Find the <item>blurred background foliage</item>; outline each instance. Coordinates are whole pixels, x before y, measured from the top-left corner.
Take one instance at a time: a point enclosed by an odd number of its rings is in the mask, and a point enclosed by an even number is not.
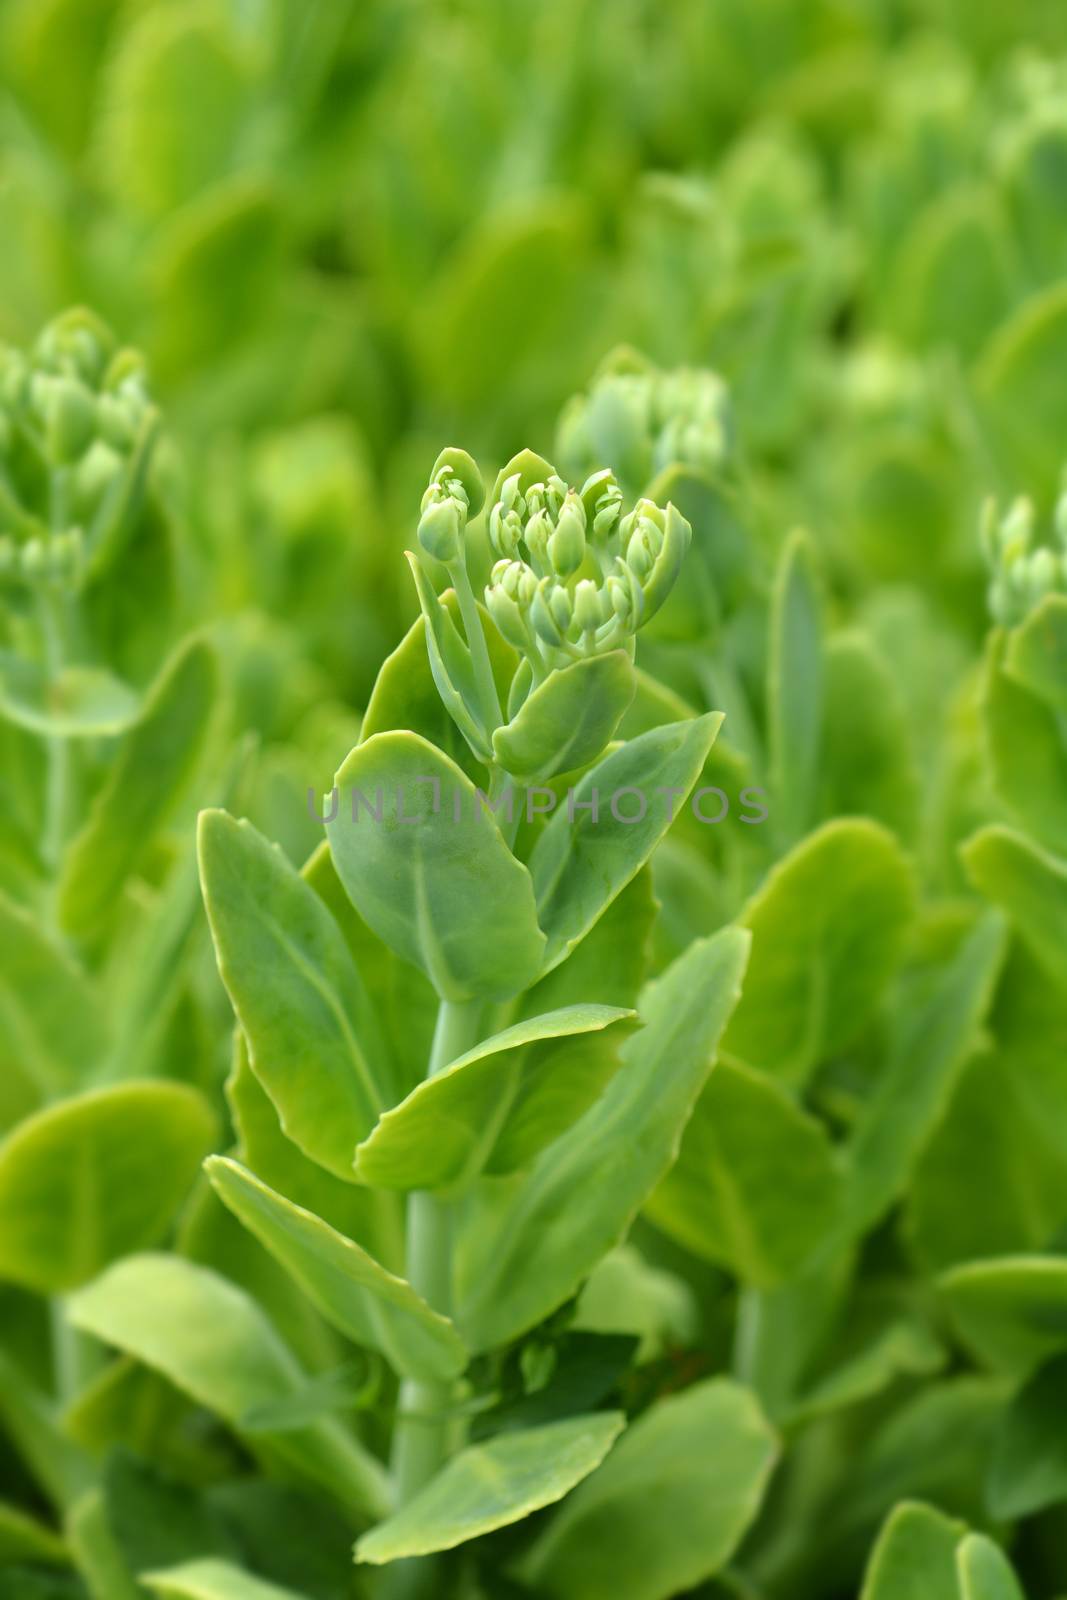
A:
[[[852,605],[877,584],[883,627],[904,625],[883,586],[917,584],[905,621],[933,606],[967,636],[983,625],[974,525],[978,501],[992,489],[1054,494],[1063,452],[1067,297],[1067,15],[1050,0],[979,6],[940,0],[545,0],[0,0],[0,335],[24,342],[63,305],[86,302],[148,355],[154,389],[170,422],[197,613],[262,611],[275,623],[271,660],[288,636],[346,703],[364,702],[377,665],[412,609],[399,560],[425,473],[444,437],[501,461],[521,444],[550,441],[560,406],[622,341],[662,364],[711,365],[731,384],[751,522],[773,543],[791,522],[808,521],[825,547],[835,591]],[[265,625],[244,620],[250,660]]]

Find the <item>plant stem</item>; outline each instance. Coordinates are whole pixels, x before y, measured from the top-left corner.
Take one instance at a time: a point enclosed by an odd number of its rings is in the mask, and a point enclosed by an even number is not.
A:
[[[450,1454],[454,1420],[450,1415],[454,1386],[446,1381],[405,1379],[400,1388],[392,1460],[398,1503],[404,1506],[439,1470]],[[447,1315],[451,1309],[452,1267],[450,1204],[430,1191],[413,1191],[408,1200],[406,1275],[413,1287],[436,1310]],[[430,1078],[479,1041],[483,1003],[478,1000],[460,1003],[441,1001],[427,1074]],[[386,1591],[392,1600],[419,1600],[434,1593],[435,1565],[431,1558],[400,1562],[389,1568]]]
[[[469,649],[471,653],[473,669],[484,716],[490,729],[497,727],[503,719],[491,662],[475,597],[465,565],[461,559],[448,568],[458,602]]]
[[[62,735],[51,735],[47,741],[47,768],[45,810],[41,842],[41,854],[46,865],[55,875],[61,860],[69,826],[72,784],[70,740]],[[61,597],[45,587],[40,598],[40,613],[46,668],[51,682],[58,678],[65,663],[64,622]]]

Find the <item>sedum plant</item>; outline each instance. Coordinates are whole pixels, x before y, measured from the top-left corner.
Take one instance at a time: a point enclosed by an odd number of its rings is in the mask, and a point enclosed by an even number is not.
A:
[[[213,810],[200,818],[200,872],[219,965],[239,1023],[230,1094],[240,1146],[207,1164],[213,1188],[335,1330],[384,1362],[391,1397],[380,1437],[345,1431],[308,1400],[298,1459],[362,1525],[355,1559],[372,1570],[366,1592],[393,1596],[496,1592],[500,1569],[548,1594],[600,1593],[619,1563],[603,1528],[653,1541],[657,1553],[642,1593],[667,1594],[706,1578],[726,1560],[757,1508],[777,1446],[754,1398],[725,1378],[653,1402],[628,1431],[624,1412],[599,1403],[618,1381],[567,1379],[566,1329],[583,1284],[620,1240],[669,1166],[739,992],[749,936],[735,927],[694,941],[664,973],[648,979],[648,940],[655,914],[646,863],[698,779],[722,718],[645,719],[645,731],[616,738],[636,692],[633,637],[676,580],[690,532],[676,509],[644,500],[627,510],[608,471],[571,486],[529,451],[505,466],[488,501],[487,536],[496,560],[479,603],[473,525],[485,493],[472,458],[452,449],[439,457],[423,502],[414,567],[422,615],[380,672],[359,743],[340,767],[326,811],[327,840],[299,873],[247,823]],[[78,1299],[78,1324],[190,1382],[202,1362],[183,1316],[231,1295],[205,1270],[146,1257],[119,1264]],[[648,1496],[662,1460],[683,1459],[710,1497],[682,1547],[666,1541]],[[246,1314],[215,1381],[238,1405],[259,1346]],[[695,1446],[708,1429],[731,1468],[730,1493],[714,1490],[715,1463]],[[568,1496],[561,1509],[501,1545],[488,1537]],[[262,1396],[294,1392],[263,1369]],[[443,567],[452,587],[439,593],[431,574]]]

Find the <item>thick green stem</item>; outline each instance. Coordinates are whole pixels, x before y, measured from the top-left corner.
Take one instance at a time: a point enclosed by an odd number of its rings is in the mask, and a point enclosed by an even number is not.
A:
[[[68,832],[72,805],[71,741],[63,735],[51,735],[47,742],[47,769],[44,819],[41,840],[41,855],[47,867],[55,874],[61,861]],[[62,671],[65,663],[65,622],[61,597],[46,588],[41,594],[40,613],[46,667],[50,680],[54,681]]]
[[[398,1501],[403,1506],[433,1477],[449,1457],[454,1429],[451,1413],[454,1386],[447,1382],[407,1379],[401,1386],[394,1437],[392,1463]],[[414,1191],[408,1201],[406,1278],[437,1311],[447,1314],[451,1311],[452,1265],[450,1204],[429,1191]],[[431,1077],[479,1041],[483,1009],[481,1001],[457,1003],[441,1001],[427,1076]],[[431,1558],[400,1562],[390,1568],[386,1590],[391,1600],[417,1600],[434,1595],[435,1564]]]

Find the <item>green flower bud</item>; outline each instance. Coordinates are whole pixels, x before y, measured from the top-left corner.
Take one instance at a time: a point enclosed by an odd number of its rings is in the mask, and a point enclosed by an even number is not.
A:
[[[63,313],[45,328],[38,340],[34,352],[35,364],[44,369],[77,377],[93,389],[101,386],[104,370],[114,350],[114,340],[106,325],[88,309],[78,307]]]
[[[666,600],[676,581],[692,538],[691,526],[670,502],[662,512],[650,502],[641,502],[655,513],[654,524],[662,536],[650,575],[643,580],[644,613],[643,620],[648,621]]]
[[[542,579],[537,586],[530,605],[530,622],[537,636],[547,645],[557,649],[563,647],[572,616],[572,604],[568,592],[558,580],[550,576]]]
[[[1033,552],[1026,563],[1023,576],[1027,600],[1031,606],[1036,604],[1055,587],[1059,573],[1059,564],[1051,549],[1044,547]]]
[[[550,517],[546,511],[540,510],[527,520],[523,533],[523,539],[531,561],[536,571],[543,573],[549,564],[548,543],[552,528]]]
[[[598,587],[592,580],[584,579],[579,582],[575,588],[573,601],[574,627],[580,635],[594,632],[600,625],[604,619]]]
[[[639,524],[628,540],[626,548],[626,563],[639,581],[643,582],[650,576],[658,553],[659,541],[648,525]]]
[[[22,569],[25,576],[32,580],[38,579],[44,575],[48,566],[48,558],[45,542],[40,538],[30,538],[22,547],[21,556]]]
[[[41,406],[45,431],[46,448],[50,459],[57,465],[69,464],[83,455],[94,437],[96,424],[96,402],[90,390],[76,378],[61,377],[51,380],[38,380],[47,385]]]
[[[516,649],[525,650],[528,643],[528,633],[521,610],[515,599],[501,586],[491,586],[485,589],[485,604],[495,625],[503,638]]]
[[[446,564],[458,558],[462,548],[462,536],[466,520],[464,509],[456,499],[450,496],[440,499],[433,499],[424,507],[417,531],[417,537],[421,546],[429,555]]]
[[[548,541],[548,555],[554,569],[561,577],[569,577],[579,570],[585,558],[586,550],[585,527],[585,511],[580,499],[573,491],[569,491],[560,510],[555,529]]]
[[[431,474],[431,484],[439,484],[447,489],[464,504],[468,518],[477,516],[485,502],[485,491],[480,472],[473,458],[465,451],[456,447],[448,447],[439,454]]]

